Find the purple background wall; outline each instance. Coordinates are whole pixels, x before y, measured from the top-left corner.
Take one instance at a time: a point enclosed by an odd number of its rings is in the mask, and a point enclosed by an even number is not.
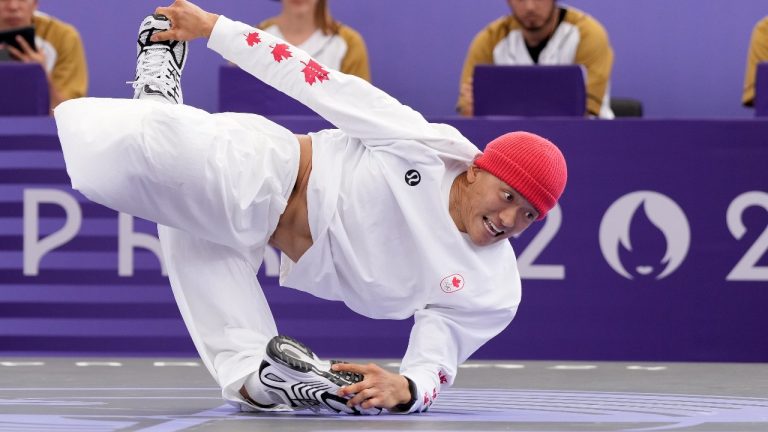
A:
[[[606,122],[577,119],[452,119],[432,119],[451,123],[473,142],[482,143],[509,130],[530,130],[555,140],[563,151],[569,166],[568,186],[558,208],[513,242],[523,280],[523,299],[517,316],[509,327],[480,350],[474,358],[671,361],[768,361],[765,331],[768,327],[768,200],[766,173],[768,122],[757,120],[621,120]],[[145,233],[155,233],[154,225],[137,219],[133,229],[120,229],[117,214],[71,191],[53,121],[48,118],[0,119],[0,354],[18,353],[165,354],[193,355],[192,346],[156,257]],[[278,256],[268,252],[260,279],[280,331],[298,338],[331,357],[400,357],[407,343],[410,321],[370,320],[354,314],[341,303],[325,301],[277,285]],[[326,125],[320,118],[283,117],[275,119],[294,131],[318,130]],[[70,221],[75,227],[68,238],[53,240]],[[446,295],[472,295],[471,288]],[[438,279],[425,289],[439,289]]]
[[[646,117],[665,118],[719,117],[750,117],[752,112],[739,106],[747,49],[752,26],[768,12],[766,0],[741,0],[734,2],[719,0],[571,0],[569,4],[589,12],[601,21],[608,30],[616,56],[613,78],[613,95],[639,98],[645,103]],[[466,50],[472,38],[484,25],[509,11],[504,0],[331,0],[332,11],[338,19],[358,29],[366,39],[370,54],[374,84],[427,115],[451,115],[453,109],[460,70]],[[78,26],[85,41],[91,76],[91,96],[124,97],[130,92],[123,82],[132,79],[134,66],[134,37],[141,18],[157,6],[169,4],[170,0],[95,1],[91,0],[41,1],[40,9]],[[217,72],[222,60],[198,41],[193,46],[183,81],[187,103],[209,110],[217,108]],[[256,22],[277,12],[280,4],[265,0],[200,0],[199,5],[243,21]]]

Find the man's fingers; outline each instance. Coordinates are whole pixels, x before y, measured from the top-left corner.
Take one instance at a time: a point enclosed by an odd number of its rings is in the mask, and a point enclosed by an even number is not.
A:
[[[347,406],[352,406],[361,405],[365,401],[370,398],[374,396],[375,391],[371,389],[365,389],[358,393],[347,402]]]
[[[153,34],[150,40],[154,42],[159,42],[173,40],[182,40],[178,36],[179,31],[171,29],[169,30]]]
[[[7,45],[6,47],[10,54],[15,58],[19,60],[24,61],[26,56],[20,51],[18,49],[11,45]]]
[[[363,391],[367,387],[367,383],[364,381],[357,383],[347,386],[341,388],[339,392],[339,396],[345,396]]]
[[[155,9],[155,14],[161,15],[165,16],[170,19],[170,15],[174,14],[173,13],[171,7],[159,7]]]
[[[30,54],[34,52],[32,48],[22,36],[18,35],[16,37],[16,41],[18,42],[22,49],[25,53]]]
[[[368,371],[368,367],[363,365],[352,363],[337,363],[332,366],[332,370],[339,371],[343,371],[356,373],[364,375]]]
[[[374,397],[366,400],[362,403],[360,405],[362,408],[367,409],[377,407],[381,407],[383,402],[379,397]]]

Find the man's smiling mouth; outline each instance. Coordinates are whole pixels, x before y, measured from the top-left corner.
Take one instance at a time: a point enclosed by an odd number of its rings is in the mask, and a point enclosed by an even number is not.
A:
[[[487,231],[493,236],[499,236],[504,234],[504,231],[498,228],[491,220],[484,216],[483,215],[483,219],[484,225]]]

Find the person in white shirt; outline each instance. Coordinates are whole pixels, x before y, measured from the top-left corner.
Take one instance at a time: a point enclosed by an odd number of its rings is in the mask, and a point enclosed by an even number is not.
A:
[[[54,112],[72,186],[99,204],[157,222],[165,261],[176,301],[201,358],[222,389],[222,397],[244,410],[264,411],[306,408],[352,413],[419,412],[427,410],[442,390],[451,385],[462,362],[510,323],[520,302],[520,277],[509,238],[519,234],[554,207],[565,186],[568,171],[561,151],[547,139],[525,132],[511,132],[490,142],[483,153],[450,125],[428,123],[420,114],[359,78],[331,70],[301,50],[258,29],[203,10],[185,0],[176,0],[171,7],[161,7],[141,25],[136,100],[85,99],[64,103]],[[379,366],[323,362],[300,342],[279,335],[256,276],[268,243],[282,251],[280,283],[326,299],[344,301],[352,310],[372,318],[403,319],[416,317],[399,373],[390,372]],[[256,114],[211,113],[175,103],[179,82],[164,72],[170,58],[185,58],[187,40],[207,37],[209,49],[311,108],[339,128],[299,136]]]
[[[328,0],[283,0],[279,15],[262,20],[256,27],[284,40],[306,52],[317,61],[335,70],[371,81],[367,50],[363,37],[353,28],[339,22],[332,17],[328,4]]]

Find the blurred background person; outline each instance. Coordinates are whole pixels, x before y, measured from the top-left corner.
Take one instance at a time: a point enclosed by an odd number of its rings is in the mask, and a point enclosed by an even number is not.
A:
[[[747,64],[742,97],[742,103],[746,106],[753,106],[755,97],[755,85],[757,65],[762,62],[768,62],[768,15],[756,24],[753,30],[748,53]]]
[[[463,66],[457,110],[461,115],[473,116],[473,104],[472,83],[475,65],[482,64],[511,65],[557,65],[578,64],[584,66],[586,75],[587,115],[610,119],[615,118],[610,106],[610,78],[613,62],[613,53],[606,30],[597,20],[582,11],[566,6],[559,6],[556,0],[507,0],[512,13],[496,20],[480,31],[472,41]]]
[[[44,68],[49,82],[51,109],[66,100],[86,96],[88,84],[87,65],[83,45],[77,30],[71,25],[37,11],[38,0],[0,0],[0,31],[29,26],[33,26],[35,31],[35,48],[22,39],[18,40],[21,50],[7,44],[5,48],[13,59],[27,63],[38,63]]]
[[[333,19],[326,0],[282,0],[282,10],[280,14],[262,21],[257,27],[306,51],[314,58],[325,65],[345,73],[355,75],[370,82],[370,70],[367,51],[363,38],[357,31]]]

